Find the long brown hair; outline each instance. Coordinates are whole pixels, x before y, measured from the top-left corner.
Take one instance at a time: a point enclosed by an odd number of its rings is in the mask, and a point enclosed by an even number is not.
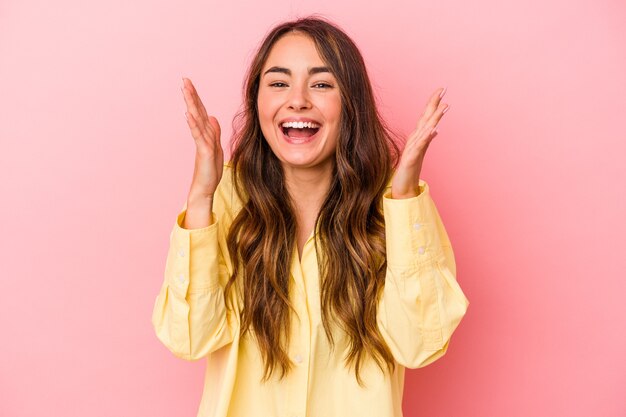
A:
[[[315,241],[320,277],[320,292],[323,324],[330,346],[335,347],[330,325],[332,319],[349,337],[350,350],[345,358],[346,364],[354,364],[357,381],[362,384],[359,372],[367,353],[383,372],[386,366],[392,372],[395,367],[393,357],[378,328],[376,319],[377,305],[384,285],[386,268],[386,249],[382,197],[398,159],[398,152],[392,132],[388,129],[378,111],[363,59],[356,45],[340,28],[322,18],[308,17],[278,25],[266,36],[250,66],[244,86],[244,105],[234,124],[232,163],[235,188],[244,204],[231,225],[227,240],[234,271],[225,289],[226,300],[238,276],[242,277],[243,308],[241,312],[241,335],[252,328],[265,364],[264,381],[269,378],[278,365],[281,369],[281,378],[291,369],[292,363],[286,351],[289,341],[290,318],[289,309],[293,309],[289,296],[290,269],[297,226],[293,205],[288,196],[281,164],[263,137],[258,116],[257,101],[261,71],[273,46],[283,35],[294,32],[305,34],[313,40],[320,56],[336,78],[341,92],[342,109],[340,130],[331,185],[317,217]]]

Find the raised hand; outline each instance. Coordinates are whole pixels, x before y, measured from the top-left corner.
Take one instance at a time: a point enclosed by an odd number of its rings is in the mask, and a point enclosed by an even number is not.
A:
[[[191,81],[187,78],[183,78],[183,85],[181,89],[187,108],[185,114],[191,133],[196,145],[195,166],[188,201],[198,201],[211,200],[223,173],[223,152],[220,141],[221,129],[216,118],[208,115],[204,106]]]
[[[403,151],[395,174],[392,180],[392,198],[397,199],[410,198],[418,195],[419,178],[426,150],[433,139],[437,134],[436,126],[443,115],[448,109],[449,105],[441,103],[441,99],[445,93],[445,88],[441,88],[436,90],[431,97],[420,119],[414,132],[412,132],[407,141]]]

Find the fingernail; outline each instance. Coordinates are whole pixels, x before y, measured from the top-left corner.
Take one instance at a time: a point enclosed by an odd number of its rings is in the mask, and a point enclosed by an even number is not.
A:
[[[447,89],[447,87],[445,87],[440,94],[440,98],[442,98],[445,93]]]
[[[442,114],[446,113],[450,107],[451,106],[447,106],[442,112]]]

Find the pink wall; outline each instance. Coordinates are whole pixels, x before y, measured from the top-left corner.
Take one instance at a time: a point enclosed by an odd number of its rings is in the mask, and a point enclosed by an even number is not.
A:
[[[179,361],[156,340],[150,321],[152,306],[162,280],[170,227],[186,196],[193,169],[194,145],[185,123],[179,87],[182,74],[195,81],[209,109],[220,119],[227,142],[231,117],[239,105],[243,71],[260,37],[277,21],[315,11],[334,19],[352,35],[363,51],[385,112],[393,126],[408,133],[433,89],[448,86],[445,102],[451,104],[427,157],[422,177],[429,182],[457,254],[458,279],[472,304],[445,357],[426,368],[407,372],[405,416],[626,416],[626,373],[625,290],[626,177],[624,120],[626,109],[626,7],[621,0],[572,0],[381,2],[368,7],[359,1],[274,1],[244,4],[199,2],[3,0],[0,4],[0,137],[2,264],[0,299],[0,416],[195,416],[202,388],[204,363]]]

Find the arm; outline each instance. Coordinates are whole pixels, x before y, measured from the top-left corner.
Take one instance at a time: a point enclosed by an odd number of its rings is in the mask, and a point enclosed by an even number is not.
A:
[[[383,203],[386,226],[387,246],[387,273],[384,291],[378,306],[377,320],[381,333],[397,362],[405,367],[414,368],[426,366],[445,354],[452,334],[465,314],[469,303],[456,280],[456,268],[453,251],[445,229],[429,192],[428,184],[421,179],[418,196],[405,199],[391,199],[388,193],[384,198]]]
[[[183,228],[187,203],[179,214],[170,236],[170,244],[166,262],[164,281],[155,302],[152,317],[152,322],[158,339],[177,357],[188,360],[197,360],[231,342],[238,329],[238,318],[226,309],[223,291],[223,286],[230,274],[225,259],[225,246],[219,244],[219,234],[224,232],[221,223],[228,217],[224,211],[220,200],[216,195],[216,205],[217,215],[213,213],[212,218],[213,222],[205,227],[190,230]]]

